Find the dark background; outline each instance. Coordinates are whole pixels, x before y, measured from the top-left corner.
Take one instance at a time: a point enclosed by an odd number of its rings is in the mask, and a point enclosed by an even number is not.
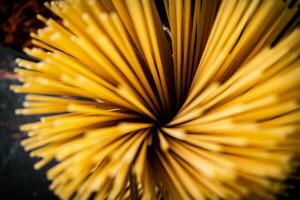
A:
[[[29,157],[29,154],[25,152],[19,142],[27,136],[18,130],[18,125],[28,122],[37,120],[39,117],[24,117],[15,115],[14,110],[21,107],[24,96],[19,94],[15,94],[9,90],[10,84],[17,83],[17,75],[12,72],[16,66],[14,62],[15,58],[26,56],[20,52],[23,46],[30,46],[30,41],[28,37],[29,32],[34,31],[43,25],[35,19],[36,13],[42,13],[47,16],[51,15],[42,5],[43,1],[35,0],[12,0],[10,1],[0,0],[0,200],[57,200],[55,196],[48,188],[49,182],[45,175],[46,169],[37,171],[33,169],[33,165],[36,160]],[[300,199],[300,172],[297,172],[286,182],[288,186],[285,192],[281,193],[278,199],[291,199],[295,200]],[[163,6],[162,1],[156,0],[159,9]]]
[[[26,117],[16,116],[14,113],[14,109],[22,107],[23,95],[15,94],[9,90],[9,85],[18,82],[15,80],[16,76],[12,72],[15,65],[14,61],[16,57],[22,56],[19,52],[11,49],[11,48],[2,46],[0,49],[0,200],[53,200],[57,199],[48,188],[49,183],[45,175],[45,170],[35,171],[33,167],[35,160],[29,157],[29,154],[25,152],[20,144],[22,138],[26,137],[26,135],[18,130],[18,126],[26,122],[37,120],[37,117]]]
[[[29,32],[34,32],[44,25],[35,18],[37,13],[41,13],[45,16],[53,16],[43,5],[44,0],[0,0],[0,200],[57,200],[55,196],[48,188],[49,182],[45,175],[46,168],[38,171],[34,170],[33,165],[37,160],[30,158],[29,154],[25,152],[19,142],[26,137],[26,133],[21,133],[18,129],[19,125],[24,123],[38,120],[38,117],[22,116],[16,116],[13,111],[21,106],[25,95],[15,94],[9,90],[9,85],[17,83],[17,75],[13,73],[14,69],[16,65],[14,61],[17,57],[21,57],[26,56],[22,53],[22,48],[31,45],[29,37]]]

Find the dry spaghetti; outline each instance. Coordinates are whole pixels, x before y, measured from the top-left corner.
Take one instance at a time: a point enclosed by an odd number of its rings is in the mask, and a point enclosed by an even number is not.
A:
[[[42,159],[34,165],[37,170],[53,161],[58,161],[46,174],[52,182],[50,188],[62,199],[145,199],[274,199],[276,194],[285,189],[283,181],[295,170],[299,154],[300,84],[300,67],[299,58],[300,37],[298,5],[289,1],[237,0],[210,1],[206,0],[163,0],[167,21],[164,25],[153,0],[64,0],[45,5],[62,19],[58,21],[38,16],[47,26],[32,35],[34,48],[23,50],[38,61],[16,59],[19,66],[17,71],[23,84],[11,86],[15,92],[27,94],[24,108],[16,110],[16,114],[31,115],[44,115],[39,122],[22,125],[20,129],[30,136],[21,143],[31,155]]]

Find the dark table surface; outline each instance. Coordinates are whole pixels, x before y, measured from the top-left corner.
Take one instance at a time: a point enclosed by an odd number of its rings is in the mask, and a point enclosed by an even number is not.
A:
[[[45,175],[45,170],[37,171],[33,169],[33,164],[35,160],[29,157],[29,154],[25,152],[20,144],[22,138],[26,137],[26,135],[18,130],[18,126],[23,123],[33,121],[37,119],[37,117],[32,117],[16,116],[14,113],[14,109],[22,107],[23,95],[15,94],[9,90],[9,85],[13,83],[17,83],[16,76],[12,73],[15,66],[14,60],[17,56],[24,56],[18,52],[11,49],[2,47],[0,50],[0,199],[3,200],[51,200],[57,199],[52,192],[48,190],[48,186],[49,182]]]
[[[55,200],[57,199],[54,194],[50,191],[48,189],[49,182],[46,177],[45,174],[46,169],[37,171],[33,169],[33,164],[36,160],[29,157],[29,154],[25,152],[20,144],[20,141],[27,136],[18,130],[18,126],[23,123],[37,120],[37,117],[19,116],[15,116],[14,110],[21,107],[24,96],[19,94],[15,94],[9,90],[9,85],[13,83],[17,83],[16,79],[16,75],[12,73],[15,66],[14,62],[15,58],[24,55],[17,51],[4,47],[0,47],[0,200]],[[298,178],[300,173],[298,172],[291,179],[287,180],[289,186],[285,192],[280,195],[278,199],[291,199],[296,200],[300,199],[300,178]]]

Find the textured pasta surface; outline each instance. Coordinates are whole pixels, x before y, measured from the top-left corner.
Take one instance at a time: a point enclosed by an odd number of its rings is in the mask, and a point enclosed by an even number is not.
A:
[[[56,20],[37,15],[46,27],[31,34],[34,47],[23,50],[35,60],[17,59],[20,84],[11,86],[15,92],[27,94],[24,107],[16,110],[17,115],[42,115],[40,121],[23,125],[19,128],[29,136],[21,143],[31,156],[41,158],[34,167],[39,169],[52,163],[46,175],[51,181],[50,189],[62,199],[150,199],[178,200],[193,199],[200,200],[213,199],[274,199],[285,187],[284,182],[297,167],[300,149],[299,131],[300,127],[300,59],[299,2],[272,0],[167,0],[155,2],[150,0],[63,0],[44,4],[60,18]]]

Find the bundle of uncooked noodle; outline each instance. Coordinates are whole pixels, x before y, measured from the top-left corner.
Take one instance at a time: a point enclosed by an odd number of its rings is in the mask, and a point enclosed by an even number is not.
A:
[[[21,130],[28,133],[28,137],[22,143],[31,156],[42,158],[33,166],[37,169],[50,165],[47,176],[51,181],[50,189],[62,199],[169,199],[173,200],[198,199],[272,199],[285,188],[284,180],[296,169],[300,150],[299,125],[300,117],[300,77],[300,38],[298,2],[275,0],[167,0],[155,2],[164,6],[158,8],[153,0],[67,0],[54,2],[45,5],[58,16],[60,20],[47,19],[42,16],[37,17],[47,25],[32,35],[34,47],[24,51],[35,60],[17,59],[19,79],[23,84],[11,86],[15,92],[27,94],[24,108],[16,110],[17,115],[42,115],[40,121],[20,126]]]

